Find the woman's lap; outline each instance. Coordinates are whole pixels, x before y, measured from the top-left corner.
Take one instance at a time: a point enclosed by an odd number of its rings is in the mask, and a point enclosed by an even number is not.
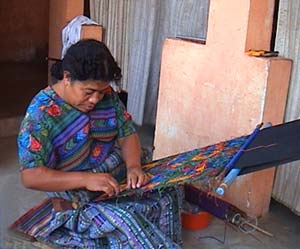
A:
[[[105,247],[106,244],[108,248],[118,248],[117,245],[121,248],[157,248],[161,245],[161,248],[177,248],[176,244],[171,241],[181,244],[181,228],[179,212],[179,201],[178,191],[169,189],[161,192],[146,193],[143,197],[129,197],[101,202],[92,202],[87,204],[76,212],[62,212],[54,216],[46,235],[39,237],[43,240],[59,246],[67,246],[75,248],[94,248]],[[57,224],[53,226],[53,231],[51,228],[51,224]]]

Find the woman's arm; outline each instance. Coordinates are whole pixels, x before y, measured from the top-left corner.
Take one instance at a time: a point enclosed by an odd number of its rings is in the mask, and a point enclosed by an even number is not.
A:
[[[109,196],[117,195],[120,190],[119,184],[117,182],[110,174],[102,173],[78,172],[67,172],[50,169],[44,166],[40,166],[34,168],[26,169],[21,172],[21,179],[24,186],[28,188],[43,191],[61,191],[84,188],[91,191],[101,191],[105,192]]]
[[[121,148],[122,154],[123,159],[126,165],[127,171],[127,187],[130,188],[134,188],[132,189],[138,188],[144,185],[149,182],[150,179],[147,174],[144,173],[141,167],[141,149],[139,139],[136,133],[127,136],[119,139],[118,141]]]
[[[141,167],[141,161],[140,163],[141,157],[141,148],[139,139],[136,133],[134,133],[130,135],[119,139],[118,142],[121,148],[123,160],[124,160],[127,168],[134,167]]]

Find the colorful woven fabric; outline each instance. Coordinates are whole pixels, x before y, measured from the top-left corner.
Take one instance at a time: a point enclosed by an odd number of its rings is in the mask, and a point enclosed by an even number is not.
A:
[[[173,189],[160,193],[149,193],[140,198],[134,197],[128,197],[98,202],[90,200],[94,193],[83,189],[79,190],[56,192],[48,192],[47,196],[51,198],[57,197],[71,201],[76,199],[80,207],[56,212],[50,198],[46,200],[27,212],[12,225],[12,229],[30,235],[41,241],[65,248],[178,248],[177,242],[181,241],[179,208],[180,198],[179,191]],[[42,165],[51,168],[64,171],[109,172],[119,181],[125,178],[126,169],[122,161],[119,149],[115,146],[115,139],[130,135],[135,132],[130,116],[115,93],[109,93],[99,102],[94,110],[86,114],[78,111],[63,101],[52,89],[48,87],[37,94],[28,108],[25,119],[23,120],[18,140],[20,164],[22,170]]]
[[[116,200],[97,202],[90,202],[77,209],[69,210],[61,212],[54,212],[50,198],[44,201],[26,213],[13,224],[11,228],[18,231],[34,237],[39,240],[64,248],[87,248],[91,249],[106,248],[181,248],[174,241],[181,243],[181,224],[179,219],[180,215],[178,192],[173,189],[169,189],[161,193],[148,193],[140,198],[124,198]]]
[[[152,178],[148,184],[137,190],[126,190],[121,193],[120,196],[136,195],[136,194],[140,195],[149,191],[158,190],[186,183],[196,182],[205,189],[209,189],[210,180],[213,180],[224,168],[230,161],[246,141],[249,136],[244,136],[201,148],[196,149],[176,155],[157,160],[143,166],[143,168]],[[107,198],[104,196],[98,196],[97,200],[103,199]]]

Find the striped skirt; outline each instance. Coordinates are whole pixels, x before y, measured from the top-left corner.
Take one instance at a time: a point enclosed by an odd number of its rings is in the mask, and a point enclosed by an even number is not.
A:
[[[181,200],[181,192],[176,189],[167,189],[161,192],[152,192],[147,193],[141,197],[128,197],[117,199],[98,202],[89,202],[80,207],[61,211],[55,211],[50,197],[30,210],[16,221],[11,227],[13,229],[31,236],[40,241],[64,248],[155,248],[180,248],[181,240],[180,204]]]

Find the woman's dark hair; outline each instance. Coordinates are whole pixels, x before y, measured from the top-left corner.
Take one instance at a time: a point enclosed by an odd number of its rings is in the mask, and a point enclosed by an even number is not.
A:
[[[104,43],[96,40],[90,39],[81,40],[71,46],[67,51],[62,61],[58,61],[52,65],[51,70],[51,76],[53,77],[53,81],[56,82],[63,79],[63,72],[67,70],[70,74],[71,81],[100,80],[108,82],[118,80],[121,78],[121,70],[117,63]]]

